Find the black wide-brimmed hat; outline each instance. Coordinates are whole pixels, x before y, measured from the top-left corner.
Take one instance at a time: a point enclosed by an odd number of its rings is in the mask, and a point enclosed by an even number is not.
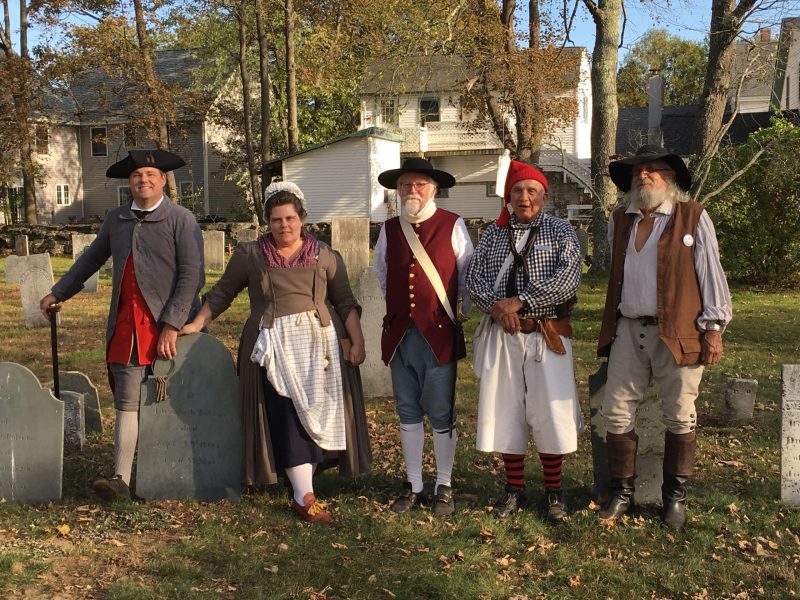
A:
[[[184,160],[178,156],[170,152],[163,150],[131,150],[127,157],[111,165],[106,172],[106,177],[113,178],[127,179],[133,171],[140,168],[149,167],[153,167],[158,169],[163,172],[171,171],[186,165]]]
[[[686,192],[691,188],[691,176],[685,163],[681,157],[666,150],[662,147],[657,145],[644,145],[637,150],[634,156],[609,163],[609,173],[612,180],[621,191],[628,192],[631,187],[633,166],[640,165],[652,161],[661,160],[668,164],[675,172],[677,185]]]
[[[455,178],[450,174],[441,170],[434,169],[430,162],[422,158],[416,157],[405,159],[401,168],[388,170],[383,172],[378,176],[378,180],[381,185],[389,189],[397,189],[397,179],[404,173],[420,173],[428,176],[435,181],[439,188],[452,188],[455,184]]]

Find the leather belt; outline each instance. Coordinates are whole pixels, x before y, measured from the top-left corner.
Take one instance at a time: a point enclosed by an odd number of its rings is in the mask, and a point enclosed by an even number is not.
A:
[[[526,334],[536,332],[541,333],[548,348],[554,352],[562,355],[567,353],[560,336],[571,338],[572,330],[569,317],[552,319],[542,318],[519,318],[520,324],[521,332]]]
[[[633,320],[638,321],[641,325],[645,326],[650,325],[658,325],[658,318],[654,316],[640,316]]]

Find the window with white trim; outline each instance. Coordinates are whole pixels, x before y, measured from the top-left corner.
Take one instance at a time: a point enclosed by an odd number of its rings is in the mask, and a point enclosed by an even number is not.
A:
[[[440,103],[438,98],[423,98],[419,100],[420,118],[420,123],[423,127],[427,122],[436,122],[440,121]]]
[[[108,155],[108,149],[107,127],[92,127],[90,131],[91,151],[93,156],[99,157]]]
[[[118,205],[121,206],[130,204],[132,197],[130,186],[118,186]]]
[[[496,184],[494,183],[486,183],[486,197],[496,197]]]
[[[69,191],[69,184],[56,184],[56,205],[63,206],[71,204],[71,201]]]
[[[395,126],[398,124],[398,120],[397,101],[393,97],[392,99],[385,99],[381,101],[381,124]]]

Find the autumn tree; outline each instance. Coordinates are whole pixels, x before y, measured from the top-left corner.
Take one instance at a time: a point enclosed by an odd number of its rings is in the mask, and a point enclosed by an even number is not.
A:
[[[626,107],[643,107],[648,105],[648,81],[654,71],[658,72],[664,83],[664,105],[698,104],[702,93],[707,59],[707,45],[675,36],[662,29],[651,29],[639,40],[630,47],[617,76],[618,97],[619,105]]]

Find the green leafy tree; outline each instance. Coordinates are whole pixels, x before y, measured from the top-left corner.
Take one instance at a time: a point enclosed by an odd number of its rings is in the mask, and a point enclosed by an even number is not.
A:
[[[705,204],[716,228],[723,266],[731,279],[753,284],[787,287],[800,284],[800,237],[796,234],[800,228],[800,172],[797,168],[797,157],[800,153],[800,126],[781,117],[774,117],[771,126],[753,133],[744,145],[723,147],[712,162],[707,186],[716,190],[707,196]]]
[[[664,82],[664,105],[698,104],[702,94],[708,54],[707,44],[684,39],[673,35],[662,29],[651,29],[642,38],[632,45],[618,73],[617,81],[618,85],[619,105],[627,107],[640,107],[648,105],[648,81],[653,73],[656,69]]]

